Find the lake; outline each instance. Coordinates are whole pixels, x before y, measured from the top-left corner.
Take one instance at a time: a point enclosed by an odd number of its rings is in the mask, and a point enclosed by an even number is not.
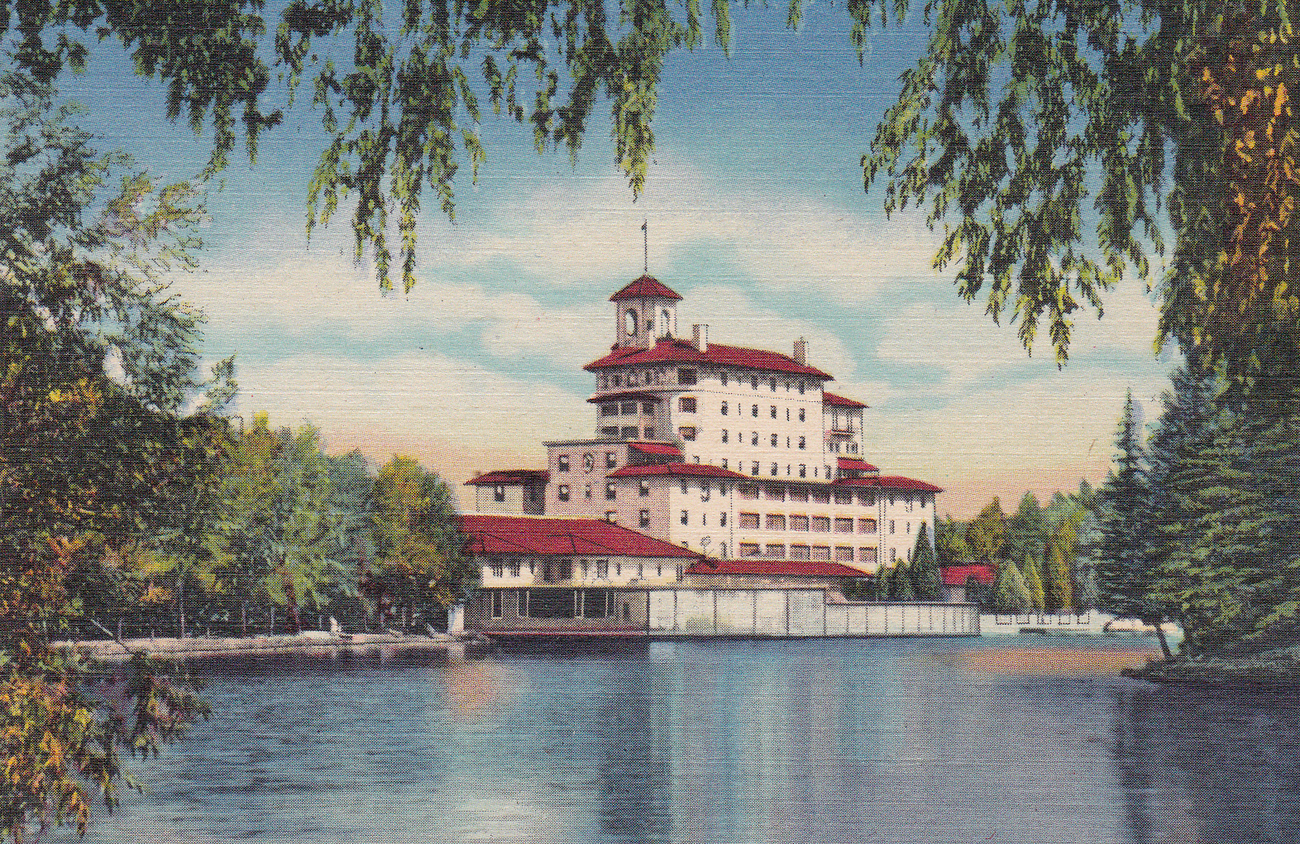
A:
[[[1062,639],[1007,637],[960,640],[691,641],[653,644],[635,653],[499,653],[459,661],[436,656],[256,660],[203,665],[214,716],[154,761],[133,763],[150,794],[128,794],[113,817],[98,813],[86,841],[257,842],[859,842],[1292,842],[1300,839],[1300,720],[1292,695],[1243,695],[1156,687],[1118,677],[1117,668],[1158,652],[1154,640],[1113,637]]]

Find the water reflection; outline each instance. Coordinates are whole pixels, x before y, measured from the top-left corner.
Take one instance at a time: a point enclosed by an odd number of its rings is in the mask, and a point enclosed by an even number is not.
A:
[[[1213,690],[1136,688],[1119,689],[1115,694],[1114,749],[1126,816],[1134,844],[1163,844],[1167,842],[1238,842],[1254,844],[1300,841],[1300,716],[1294,695],[1273,693],[1236,693]]]

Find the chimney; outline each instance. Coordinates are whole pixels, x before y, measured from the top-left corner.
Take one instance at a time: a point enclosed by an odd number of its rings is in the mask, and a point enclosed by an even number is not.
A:
[[[804,338],[800,338],[794,342],[793,351],[793,358],[796,364],[803,366],[807,366],[807,351],[808,341]]]
[[[704,353],[708,351],[708,324],[695,324],[693,327],[693,345],[699,352]]]

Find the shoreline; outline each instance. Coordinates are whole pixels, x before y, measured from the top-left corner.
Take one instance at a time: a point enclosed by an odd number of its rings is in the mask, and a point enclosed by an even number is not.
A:
[[[476,637],[460,638],[449,634],[407,635],[391,633],[367,633],[336,635],[320,632],[306,632],[301,634],[241,637],[147,637],[118,640],[63,640],[52,643],[53,648],[74,651],[81,656],[105,662],[126,662],[133,654],[140,653],[159,658],[183,660],[187,659],[232,656],[314,654],[327,655],[409,651],[446,652],[450,655],[463,656],[467,647],[478,643]]]
[[[1145,667],[1124,669],[1121,674],[1126,677],[1164,685],[1239,690],[1272,691],[1293,691],[1300,687],[1300,663],[1292,659],[1235,659],[1213,658],[1191,660],[1176,658],[1169,660],[1151,660]]]

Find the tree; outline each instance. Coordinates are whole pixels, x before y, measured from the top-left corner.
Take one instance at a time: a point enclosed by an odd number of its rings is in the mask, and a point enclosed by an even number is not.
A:
[[[399,612],[404,626],[415,613],[448,606],[464,594],[476,573],[471,562],[463,552],[464,544],[448,488],[435,473],[425,471],[414,458],[395,456],[380,469],[374,485],[374,510],[372,516],[372,533],[375,549],[375,567],[363,579],[363,589],[369,593],[377,617],[380,621]]]
[[[929,540],[927,523],[922,522],[918,533],[909,568],[909,574],[916,599],[923,601],[942,601],[945,597],[941,575]]]
[[[1030,598],[1030,605],[1037,610],[1045,610],[1045,596],[1043,580],[1040,574],[1040,567],[1038,561],[1031,557],[1026,556],[1021,567],[1024,582]]]
[[[990,503],[967,526],[966,541],[974,558],[978,561],[992,562],[1003,558],[1003,548],[1006,530],[1006,521],[998,498],[994,497]]]
[[[50,646],[50,638],[68,629],[80,612],[69,573],[108,570],[108,560],[174,526],[169,511],[205,464],[186,441],[223,426],[217,395],[193,415],[181,411],[201,387],[195,376],[201,316],[180,303],[156,277],[157,269],[189,264],[197,213],[184,186],[157,189],[145,174],[126,174],[117,193],[105,189],[129,162],[122,155],[101,155],[70,121],[72,110],[56,107],[50,86],[15,73],[0,73],[0,404],[0,722],[5,736],[0,802],[0,834],[19,842],[29,830],[70,823],[85,832],[94,793],[111,809],[124,775],[122,754],[150,754],[205,710],[188,686],[140,659],[123,673],[101,672]]]
[[[1022,559],[1027,555],[1038,555],[1042,553],[1048,537],[1046,518],[1040,503],[1033,492],[1027,491],[1022,497],[1015,513],[1007,520],[1003,554],[1011,559]]]
[[[1102,609],[1121,617],[1133,617],[1155,625],[1166,657],[1172,656],[1160,625],[1166,618],[1166,608],[1154,596],[1158,578],[1149,553],[1149,540],[1151,525],[1148,503],[1150,491],[1144,462],[1145,454],[1130,392],[1127,397],[1118,432],[1116,464],[1098,493],[1098,530],[1100,539],[1097,569],[1098,603]]]
[[[1010,561],[1004,561],[999,567],[992,588],[991,602],[995,611],[1001,613],[1011,613],[1018,612],[1029,606],[1031,602],[1030,596],[1024,580],[1014,563]]]
[[[900,560],[888,571],[887,577],[888,589],[887,600],[899,602],[915,601],[917,599],[908,570],[907,564]]]
[[[1062,544],[1054,540],[1049,542],[1046,563],[1046,579],[1044,585],[1044,609],[1051,611],[1070,610],[1073,605],[1071,582],[1071,570]]]
[[[966,531],[965,526],[956,521],[949,515],[936,524],[935,550],[939,566],[957,565],[969,559],[971,554],[965,538]]]

